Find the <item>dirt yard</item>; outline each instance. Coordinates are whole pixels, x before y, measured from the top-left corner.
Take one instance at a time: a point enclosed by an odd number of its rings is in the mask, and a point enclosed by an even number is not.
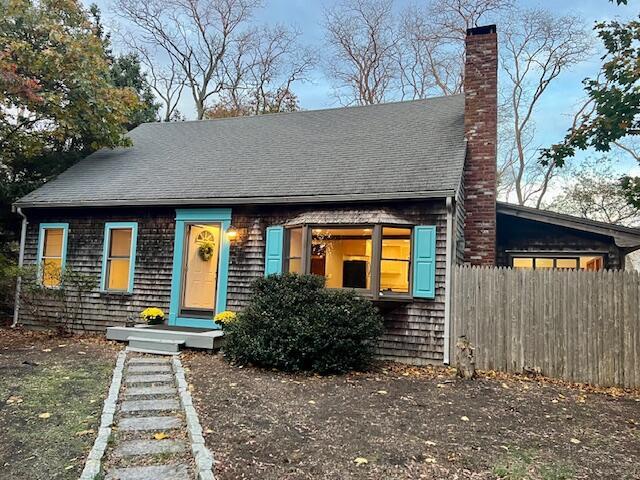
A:
[[[96,337],[57,337],[42,333],[16,331],[2,328],[0,332],[0,478],[17,480],[48,479],[78,479],[86,456],[93,443],[99,422],[103,400],[107,392],[117,351],[114,345]]]
[[[556,384],[543,380],[492,375],[468,382],[455,380],[450,372],[443,369],[409,368],[391,364],[381,365],[375,372],[340,376],[293,376],[271,371],[229,366],[220,355],[189,353],[184,358],[207,442],[217,461],[216,478],[220,480],[243,479],[279,480],[300,479],[495,479],[640,479],[640,395],[609,390],[608,394]]]

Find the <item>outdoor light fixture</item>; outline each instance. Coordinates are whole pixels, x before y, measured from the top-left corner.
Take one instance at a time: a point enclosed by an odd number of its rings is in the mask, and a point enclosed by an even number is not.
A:
[[[235,241],[238,237],[238,231],[234,226],[230,226],[227,230],[226,233],[228,240],[233,241]]]

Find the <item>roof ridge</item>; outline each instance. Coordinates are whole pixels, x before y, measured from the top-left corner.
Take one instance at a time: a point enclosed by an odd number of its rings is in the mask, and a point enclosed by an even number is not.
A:
[[[198,119],[178,121],[160,122],[146,122],[142,123],[137,127],[149,125],[157,126],[166,125],[178,125],[190,123],[202,123],[232,121],[238,121],[276,116],[286,116],[290,115],[337,111],[339,110],[362,109],[390,106],[401,104],[424,103],[448,99],[463,97],[465,95],[459,92],[458,94],[437,96],[420,99],[402,100],[381,103],[362,105],[354,105],[314,109],[310,110],[300,110],[285,112],[271,112],[254,115],[233,116],[229,117],[204,119]]]

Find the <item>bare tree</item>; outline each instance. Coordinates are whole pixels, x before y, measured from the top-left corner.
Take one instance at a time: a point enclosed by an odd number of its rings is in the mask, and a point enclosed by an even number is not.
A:
[[[390,0],[342,0],[339,4],[325,11],[324,24],[328,50],[327,71],[334,83],[335,94],[340,103],[347,105],[354,104],[362,105],[380,103],[386,100],[391,94],[398,74],[397,51],[399,35]]]
[[[148,84],[162,103],[162,107],[164,112],[161,117],[161,121],[167,122],[171,121],[180,116],[179,112],[177,109],[183,90],[186,85],[186,78],[182,70],[173,57],[169,57],[168,64],[162,64],[150,51],[146,46],[136,44],[135,41],[125,38],[125,44],[131,49],[137,52],[142,63],[146,70]]]
[[[604,157],[596,160],[588,160],[581,163],[568,166],[561,174],[564,185],[562,193],[557,196],[548,204],[547,208],[560,212],[609,223],[633,226],[637,226],[640,222],[640,210],[629,205],[617,179],[619,175],[614,171],[611,157]]]
[[[564,70],[584,60],[590,55],[593,39],[581,18],[571,15],[558,17],[545,10],[512,11],[504,23],[501,45],[501,63],[503,72],[502,93],[505,108],[509,113],[502,119],[509,122],[502,131],[500,177],[502,191],[512,191],[518,204],[532,204],[539,209],[548,191],[549,184],[556,172],[553,166],[543,166],[538,162],[539,146],[535,143],[533,115],[541,99],[550,86]],[[508,139],[505,146],[505,133]]]
[[[234,53],[234,45],[243,35],[243,28],[247,23],[253,12],[260,4],[260,0],[116,0],[114,12],[135,26],[137,35],[142,43],[161,49],[182,69],[194,100],[198,120],[203,118],[207,101],[213,96],[220,93],[224,85],[224,63],[228,56]]]
[[[307,80],[307,75],[316,63],[316,56],[312,50],[301,45],[299,41],[300,32],[281,26],[259,28],[237,45],[239,49],[231,64],[225,64],[226,81],[221,102],[211,110],[219,113],[245,115],[297,110],[297,99],[292,90],[293,84]]]
[[[414,5],[410,6],[403,12],[401,21],[402,39],[399,55],[399,67],[402,98],[424,98],[432,94],[448,95],[460,93],[463,87],[464,70],[465,41],[467,29],[478,26],[479,22],[485,22],[488,18],[498,16],[512,5],[512,0],[431,0],[423,10]]]

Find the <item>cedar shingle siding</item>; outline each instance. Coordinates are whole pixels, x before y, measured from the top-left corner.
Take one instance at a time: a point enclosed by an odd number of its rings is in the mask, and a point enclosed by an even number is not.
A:
[[[102,293],[96,289],[83,300],[82,324],[72,325],[77,330],[103,330],[110,325],[122,325],[136,321],[140,311],[147,306],[157,306],[169,312],[175,226],[175,210],[171,208],[125,208],[119,209],[86,208],[58,210],[35,210],[27,213],[29,221],[25,254],[25,265],[34,264],[36,260],[39,224],[46,222],[69,222],[67,262],[69,268],[100,278],[105,222],[124,221],[138,221],[137,251],[133,294]],[[446,216],[444,199],[423,202],[401,203],[384,206],[387,213],[410,224],[421,225],[437,225],[436,296],[434,300],[415,300],[409,303],[380,303],[386,322],[386,332],[380,342],[378,352],[381,357],[415,363],[442,362],[443,355]],[[232,224],[240,231],[239,240],[232,245],[230,255],[227,308],[237,311],[246,305],[250,297],[250,287],[252,280],[264,274],[265,230],[267,226],[284,224],[304,214],[313,214],[313,207],[233,207]],[[31,326],[50,326],[62,313],[60,306],[53,302],[42,301],[34,305],[37,309],[25,307],[20,310],[20,323]],[[335,207],[336,216],[345,219],[365,216],[371,212],[380,210],[380,204]],[[330,213],[332,209],[323,206],[321,211]]]

